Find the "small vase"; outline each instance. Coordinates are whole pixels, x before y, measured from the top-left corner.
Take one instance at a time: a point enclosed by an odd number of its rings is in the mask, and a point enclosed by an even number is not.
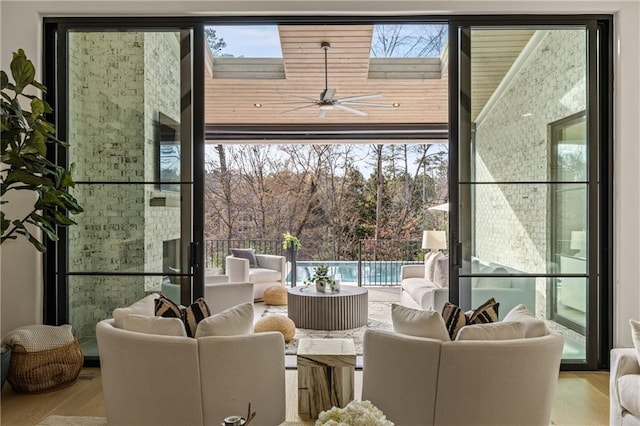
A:
[[[323,282],[316,282],[316,291],[319,292],[326,292],[326,284]]]
[[[340,279],[334,279],[331,283],[330,287],[332,292],[339,292],[340,290]]]

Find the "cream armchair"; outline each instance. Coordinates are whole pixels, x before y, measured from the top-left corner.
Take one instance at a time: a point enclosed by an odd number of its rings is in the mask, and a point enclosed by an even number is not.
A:
[[[274,332],[229,336],[217,336],[194,338],[140,333],[116,328],[113,318],[97,323],[96,331],[101,367],[103,396],[108,425],[220,425],[225,416],[245,415],[249,401],[257,414],[251,426],[273,426],[285,422],[285,392],[284,341],[281,333]]]
[[[616,348],[611,350],[610,357],[610,425],[640,425],[640,365],[638,361],[638,352],[633,348]]]
[[[398,425],[549,425],[564,341],[562,334],[552,332],[541,337],[507,340],[480,341],[476,340],[442,342],[438,340],[410,336],[388,331],[371,329],[365,331],[363,349],[364,359],[362,400],[369,400],[386,414],[388,419]]]
[[[244,282],[249,282],[253,283],[253,296],[255,300],[261,300],[265,289],[272,286],[280,285],[285,286],[286,270],[286,259],[284,256],[260,254],[254,254],[257,262],[257,267],[250,267],[249,259],[237,257],[231,255],[226,257],[226,275],[229,275],[229,283]]]

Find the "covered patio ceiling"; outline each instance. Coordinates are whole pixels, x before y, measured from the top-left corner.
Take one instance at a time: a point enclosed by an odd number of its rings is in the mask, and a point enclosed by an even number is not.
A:
[[[283,57],[274,59],[214,57],[208,50],[205,89],[205,120],[208,127],[256,125],[284,126],[325,125],[404,125],[444,124],[448,123],[448,50],[446,46],[440,58],[370,58],[373,25],[280,25],[278,29]],[[476,117],[485,105],[533,34],[533,30],[503,30],[474,31],[472,39],[472,118]],[[323,117],[319,117],[319,106],[293,110],[309,99],[318,99],[325,86],[324,65],[324,52],[320,46],[322,42],[328,42],[332,45],[328,53],[328,87],[335,89],[337,98],[379,93],[382,97],[365,101],[380,103],[398,103],[398,107],[390,108],[360,107],[368,115],[360,116],[333,108]]]

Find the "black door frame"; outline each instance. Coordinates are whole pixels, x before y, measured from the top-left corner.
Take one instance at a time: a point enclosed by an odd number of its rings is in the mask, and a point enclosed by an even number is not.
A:
[[[458,46],[460,42],[456,28],[467,25],[566,25],[583,23],[588,20],[600,31],[601,37],[589,39],[592,43],[597,42],[601,61],[590,66],[590,72],[596,71],[599,77],[598,100],[593,106],[599,110],[601,121],[596,131],[602,142],[594,147],[599,154],[598,175],[601,190],[595,204],[602,227],[589,230],[598,233],[600,246],[594,237],[590,243],[590,251],[597,254],[597,261],[600,265],[600,284],[596,292],[590,295],[590,304],[597,305],[598,325],[596,347],[592,348],[597,358],[585,366],[570,365],[572,369],[594,369],[608,367],[608,354],[613,344],[613,202],[613,77],[613,15],[551,15],[462,15],[337,16],[297,17],[293,16],[227,17],[56,17],[44,18],[43,47],[43,82],[49,89],[48,102],[55,106],[55,117],[51,117],[59,132],[58,136],[65,141],[66,107],[66,84],[59,76],[64,74],[68,58],[59,54],[67,51],[60,47],[58,32],[67,28],[107,28],[116,30],[133,27],[145,29],[175,27],[193,30],[193,52],[204,51],[204,26],[215,24],[315,24],[322,23],[345,24],[386,23],[449,23],[449,46]],[[194,169],[193,232],[195,244],[192,251],[193,277],[193,298],[204,293],[204,204],[202,195],[204,188],[204,146],[205,134],[204,111],[204,56],[193,55],[193,111]],[[460,61],[457,48],[449,48],[449,160],[450,210],[449,214],[451,251],[450,274],[451,285],[450,300],[455,303],[459,301],[459,271],[462,255],[458,231],[460,219],[458,208],[460,196],[458,187],[459,135],[458,124],[460,120],[458,106]],[[66,249],[67,233],[62,228],[59,242],[47,242],[47,253],[44,257],[44,321],[48,324],[60,324],[68,320],[66,304],[68,293],[66,282],[58,282],[56,276],[61,269],[66,271]],[[66,153],[62,151],[49,153],[52,160],[66,164]],[[597,275],[596,262],[592,262],[591,276]],[[598,125],[591,120],[591,126]]]

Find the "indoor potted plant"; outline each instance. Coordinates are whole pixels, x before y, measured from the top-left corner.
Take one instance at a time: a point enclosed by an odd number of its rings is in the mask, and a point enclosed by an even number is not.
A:
[[[13,59],[10,66],[13,84],[5,71],[0,71],[0,79],[2,96],[1,105],[1,121],[2,173],[0,177],[0,205],[10,202],[6,199],[8,191],[31,191],[37,195],[32,209],[21,218],[7,218],[4,211],[0,211],[1,233],[0,244],[23,235],[38,251],[45,252],[45,246],[31,231],[27,225],[32,225],[38,228],[51,240],[57,240],[56,227],[76,224],[65,213],[77,214],[83,211],[75,198],[70,194],[69,189],[75,185],[70,170],[55,164],[47,159],[47,144],[66,146],[68,145],[56,138],[54,125],[47,120],[45,115],[54,112],[45,101],[30,93],[25,93],[25,89],[38,89],[46,93],[46,88],[35,80],[35,68],[22,49],[13,53]],[[30,110],[22,108],[21,102],[30,102]]]
[[[56,227],[76,224],[65,213],[77,214],[83,211],[75,198],[69,193],[69,189],[75,185],[69,170],[52,162],[47,159],[47,144],[54,146],[66,146],[66,144],[55,137],[55,126],[47,120],[45,115],[53,112],[52,108],[43,100],[34,94],[38,89],[46,93],[46,88],[35,80],[35,68],[22,49],[14,52],[10,68],[12,83],[5,71],[0,71],[1,107],[1,145],[0,204],[4,205],[10,202],[7,198],[9,191],[31,191],[36,195],[33,207],[23,216],[16,218],[8,218],[4,210],[0,210],[1,237],[0,244],[23,235],[39,252],[45,252],[45,247],[41,240],[33,233],[33,227],[39,228],[50,240],[57,240]],[[2,385],[8,374],[12,349],[4,344],[1,349]],[[22,107],[28,103],[29,109]]]

